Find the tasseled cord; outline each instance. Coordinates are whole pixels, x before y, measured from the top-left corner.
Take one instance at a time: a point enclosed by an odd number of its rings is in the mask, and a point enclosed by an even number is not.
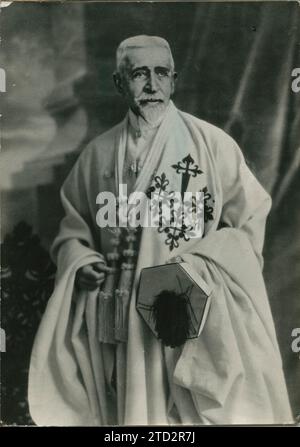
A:
[[[187,340],[189,331],[189,317],[186,300],[183,294],[179,294],[173,291],[163,290],[157,296],[153,306],[153,313],[155,321],[155,329],[158,335],[158,339],[160,339],[163,344],[172,348],[179,347]]]

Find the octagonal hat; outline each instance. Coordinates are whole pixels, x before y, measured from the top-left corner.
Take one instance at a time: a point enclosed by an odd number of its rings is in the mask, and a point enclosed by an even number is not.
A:
[[[199,336],[203,328],[210,307],[211,297],[211,289],[199,274],[186,263],[171,263],[142,269],[140,277],[136,306],[138,312],[156,337],[158,336],[155,326],[156,324],[154,313],[154,304],[158,296],[167,291],[184,297],[187,307],[189,322],[188,338],[195,338]]]

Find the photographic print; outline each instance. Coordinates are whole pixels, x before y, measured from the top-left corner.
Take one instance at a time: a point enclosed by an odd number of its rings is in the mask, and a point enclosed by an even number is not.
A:
[[[170,427],[214,425],[294,425],[300,422],[300,209],[300,10],[298,2],[187,2],[45,1],[41,2],[1,2],[0,90],[1,100],[1,420],[2,426],[159,426]]]

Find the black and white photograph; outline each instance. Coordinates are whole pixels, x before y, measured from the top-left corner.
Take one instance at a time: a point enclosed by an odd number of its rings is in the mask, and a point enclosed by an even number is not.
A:
[[[1,280],[1,426],[124,427],[165,427],[166,431],[175,427],[272,425],[296,426],[300,424],[300,8],[298,1],[190,2],[186,1],[79,1],[0,1]],[[181,432],[181,441],[194,443],[194,431]]]

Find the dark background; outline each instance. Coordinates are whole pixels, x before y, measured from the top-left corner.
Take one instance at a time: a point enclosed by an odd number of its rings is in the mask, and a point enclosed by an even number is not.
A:
[[[267,223],[264,273],[282,356],[291,403],[295,417],[300,414],[300,355],[291,351],[291,331],[300,325],[300,249],[299,227],[300,95],[291,91],[292,69],[300,66],[300,9],[296,3],[124,3],[45,3],[17,2],[1,10],[1,55],[0,66],[6,69],[8,92],[1,94],[2,122],[1,186],[2,194],[2,283],[1,326],[6,332],[6,353],[1,354],[2,388],[2,420],[4,424],[31,424],[26,399],[28,363],[34,335],[46,303],[51,293],[55,271],[47,253],[57,231],[62,212],[59,201],[59,188],[79,153],[91,138],[119,121],[126,111],[125,105],[115,92],[111,75],[114,69],[114,53],[120,41],[135,34],[149,34],[162,36],[168,40],[172,49],[179,77],[174,101],[178,107],[224,129],[238,141],[249,165],[273,199],[273,207]]]

